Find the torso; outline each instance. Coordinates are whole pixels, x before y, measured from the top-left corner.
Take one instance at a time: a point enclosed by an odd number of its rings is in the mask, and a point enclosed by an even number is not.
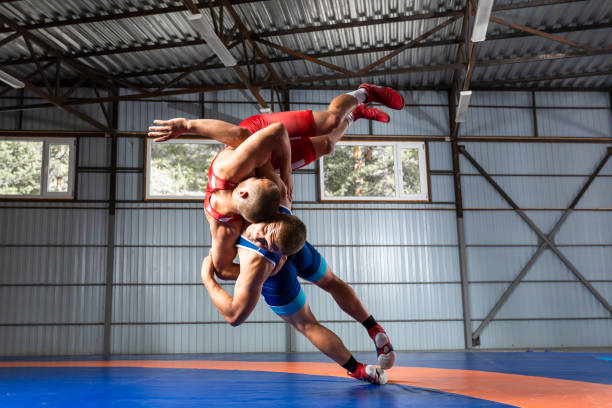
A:
[[[230,147],[226,147],[214,157],[209,169],[204,208],[208,220],[212,219],[217,223],[229,223],[243,220],[240,215],[231,211],[232,207],[231,203],[233,190],[240,181],[228,180],[223,173],[223,171],[219,171],[218,163],[222,161],[235,150]]]

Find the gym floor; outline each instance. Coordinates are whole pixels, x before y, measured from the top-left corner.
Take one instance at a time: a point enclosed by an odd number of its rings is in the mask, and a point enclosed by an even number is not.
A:
[[[231,406],[268,407],[366,406],[457,407],[612,407],[612,354],[597,353],[539,352],[421,352],[417,353],[399,353],[395,367],[387,371],[390,384],[379,386],[362,383],[348,377],[342,369],[319,354],[235,354],[187,356],[118,356],[109,360],[98,358],[7,359],[0,362],[0,406],[4,408],[41,406],[50,407],[136,407],[140,406],[203,407]],[[370,361],[373,355],[355,354],[358,359]]]

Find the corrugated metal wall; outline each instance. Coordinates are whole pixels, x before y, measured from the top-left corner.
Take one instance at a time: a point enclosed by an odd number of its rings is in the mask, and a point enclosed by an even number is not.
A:
[[[464,347],[460,280],[450,142],[429,141],[428,146],[432,204],[334,204],[318,202],[316,165],[309,166],[295,174],[295,211],[308,227],[310,241],[320,250],[336,273],[352,285],[376,318],[387,328],[397,349],[459,349]],[[234,329],[223,321],[213,306],[199,280],[200,261],[210,248],[210,236],[200,203],[170,202],[143,202],[144,142],[140,137],[121,137],[118,141],[117,199],[112,310],[111,353],[157,353],[311,351],[315,349],[298,334],[290,345],[284,323],[261,302],[246,324]],[[102,353],[103,345],[105,283],[106,279],[110,139],[91,137],[79,139],[77,203],[3,202],[0,211],[0,355]],[[609,315],[549,250],[545,252],[481,336],[482,348],[580,346],[612,345],[612,324]],[[605,144],[546,144],[465,142],[466,149],[497,181],[547,234],[603,155]],[[463,157],[461,161],[470,298],[474,330],[538,246],[537,237]],[[540,136],[611,136],[612,126],[607,93],[535,93],[536,117],[532,113],[533,98],[529,92],[476,92],[462,136],[533,136],[536,128]],[[612,235],[612,162],[607,165],[554,239],[562,251],[608,300],[612,302]],[[119,104],[119,131],[143,132],[157,118],[206,116],[236,123],[259,111],[244,92],[230,91]],[[449,135],[449,124],[446,92],[405,92],[407,107],[402,113],[392,112],[391,124],[372,124],[373,135]],[[371,342],[361,326],[342,313],[328,295],[309,283],[303,285],[316,317],[338,334],[351,350],[371,350]],[[73,116],[62,117],[60,124],[41,109],[23,115],[23,129],[91,129]],[[339,91],[293,91],[290,96],[292,109],[323,109]],[[1,114],[0,123],[4,129],[16,129],[18,114]],[[352,134],[370,134],[369,123],[360,120],[348,131]],[[100,109],[91,104],[91,114],[102,121]]]
[[[543,347],[609,347],[612,343],[612,320],[610,314],[580,282],[551,250],[545,250],[535,263],[481,336],[481,348]],[[466,149],[518,205],[543,233],[549,233],[605,155],[608,146],[587,144],[465,143]],[[465,207],[465,226],[473,330],[477,328],[499,298],[539,247],[539,237],[463,156],[461,162],[463,202]],[[554,241],[560,250],[608,302],[612,302],[612,159],[607,164],[554,237]],[[609,96],[604,93],[543,93],[535,93],[538,136],[608,137],[612,136],[612,121]],[[501,135],[534,135],[533,115],[529,108],[528,120],[521,120],[522,111],[534,103],[529,92],[500,95],[504,99],[490,100],[498,95],[475,93],[472,104],[489,104],[504,107],[483,109]],[[491,134],[485,124],[483,134]],[[476,135],[477,124],[470,127]]]

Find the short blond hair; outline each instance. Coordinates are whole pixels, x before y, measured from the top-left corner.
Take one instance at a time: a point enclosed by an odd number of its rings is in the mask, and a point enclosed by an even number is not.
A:
[[[267,182],[258,183],[248,188],[248,196],[238,202],[237,208],[242,217],[251,223],[255,223],[263,221],[273,216],[278,210],[280,202],[280,191],[277,185],[269,179],[262,179]],[[239,188],[240,186],[235,187]]]
[[[277,240],[276,244],[283,255],[291,255],[297,253],[304,245],[306,241],[306,232],[307,232],[305,224],[296,216],[287,214],[277,214],[269,220],[267,221],[277,229]]]

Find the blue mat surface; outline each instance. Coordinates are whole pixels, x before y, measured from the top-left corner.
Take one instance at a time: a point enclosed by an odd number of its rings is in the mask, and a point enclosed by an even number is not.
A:
[[[0,372],[0,406],[4,408],[21,407],[222,407],[392,407],[406,406],[431,408],[436,407],[511,407],[508,405],[439,391],[394,384],[377,386],[342,378],[280,373],[203,370],[143,368],[2,368]]]

